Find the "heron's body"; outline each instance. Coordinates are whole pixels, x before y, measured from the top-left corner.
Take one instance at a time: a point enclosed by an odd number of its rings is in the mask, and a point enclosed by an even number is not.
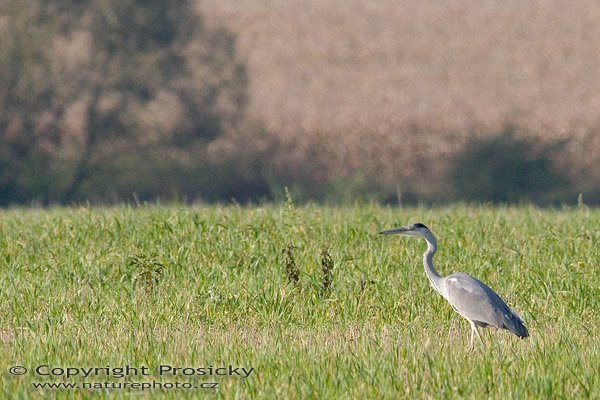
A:
[[[433,265],[433,256],[437,250],[437,242],[430,230],[421,223],[417,223],[410,226],[393,229],[381,232],[387,234],[417,235],[423,237],[428,242],[428,248],[424,254],[423,261],[425,272],[433,288],[450,303],[456,312],[470,322],[472,328],[470,345],[473,346],[474,333],[480,338],[476,327],[494,326],[499,329],[506,329],[518,336],[523,338],[528,336],[528,332],[521,319],[492,289],[479,280],[461,272],[454,273],[446,277],[440,276]]]
[[[480,327],[493,326],[500,329],[506,329],[512,332],[519,337],[527,337],[528,333],[519,316],[514,313],[504,301],[490,288],[482,282],[464,273],[459,272],[451,275],[446,278],[446,287],[448,295],[447,299],[454,309],[458,313],[469,321]]]

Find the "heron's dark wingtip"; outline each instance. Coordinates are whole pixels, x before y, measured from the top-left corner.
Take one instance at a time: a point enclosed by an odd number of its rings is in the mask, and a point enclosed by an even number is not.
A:
[[[527,338],[529,335],[528,330],[524,324],[522,323],[521,319],[517,317],[518,318],[513,318],[509,319],[502,324],[501,327],[508,330],[514,334],[518,337],[522,339]]]
[[[528,337],[529,337],[529,333],[527,329],[524,325],[521,325],[518,330],[517,332],[514,332],[520,339],[524,339]]]

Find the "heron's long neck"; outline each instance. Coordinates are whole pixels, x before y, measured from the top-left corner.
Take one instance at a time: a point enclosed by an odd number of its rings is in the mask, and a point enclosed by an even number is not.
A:
[[[423,257],[423,263],[426,274],[433,288],[441,295],[445,298],[444,292],[442,286],[444,283],[442,278],[435,268],[433,264],[433,257],[437,250],[437,243],[435,237],[432,235],[423,236],[426,241],[427,241],[428,247]]]

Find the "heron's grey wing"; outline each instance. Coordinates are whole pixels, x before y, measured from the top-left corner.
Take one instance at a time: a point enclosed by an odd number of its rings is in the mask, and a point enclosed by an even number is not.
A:
[[[527,337],[527,330],[524,326],[521,320],[495,292],[482,282],[464,273],[455,273],[446,277],[445,281],[448,300],[455,310],[464,317],[473,321],[480,326],[492,325],[498,328],[507,329],[521,337]]]

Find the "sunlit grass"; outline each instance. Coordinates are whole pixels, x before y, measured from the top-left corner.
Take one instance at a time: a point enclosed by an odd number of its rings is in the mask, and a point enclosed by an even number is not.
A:
[[[0,213],[0,340],[3,395],[8,398],[28,398],[37,393],[60,398],[117,397],[148,398],[191,398],[203,393],[218,398],[446,398],[462,396],[473,398],[592,398],[600,396],[598,377],[600,354],[596,333],[600,303],[600,211],[588,209],[540,210],[532,207],[504,208],[469,207],[396,209],[367,206],[340,208],[312,206],[296,208],[291,205],[258,207],[158,207],[95,209],[6,210]],[[505,331],[483,330],[485,346],[468,353],[469,326],[430,288],[420,263],[425,244],[418,239],[377,236],[381,229],[418,221],[426,223],[438,237],[439,252],[434,261],[443,275],[462,270],[486,282],[523,316],[532,337],[523,341]],[[44,364],[57,367],[147,367],[153,371],[161,364],[183,367],[235,366],[255,369],[249,377],[165,376],[71,378],[35,376],[31,369]],[[85,381],[219,383],[218,389],[33,389],[32,382],[68,382],[81,384]],[[21,377],[10,376],[8,369],[18,364],[30,370]],[[296,270],[290,269],[288,251],[292,255]]]

